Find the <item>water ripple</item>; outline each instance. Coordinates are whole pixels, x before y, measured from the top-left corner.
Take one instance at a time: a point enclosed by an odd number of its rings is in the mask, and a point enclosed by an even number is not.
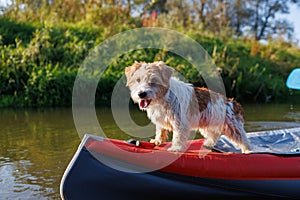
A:
[[[245,124],[245,128],[247,132],[261,131],[268,130],[284,129],[291,128],[300,127],[300,123],[296,122],[292,122],[276,121],[253,121],[249,122],[246,122]]]

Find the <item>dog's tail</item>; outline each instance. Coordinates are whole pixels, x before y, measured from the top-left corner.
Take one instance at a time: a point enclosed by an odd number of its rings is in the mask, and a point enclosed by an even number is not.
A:
[[[228,137],[234,142],[241,148],[243,153],[250,152],[251,148],[246,135],[246,131],[244,129],[244,122],[245,120],[244,115],[244,111],[242,107],[239,103],[232,99],[230,99],[227,103],[226,115],[225,119],[224,130],[224,134]]]

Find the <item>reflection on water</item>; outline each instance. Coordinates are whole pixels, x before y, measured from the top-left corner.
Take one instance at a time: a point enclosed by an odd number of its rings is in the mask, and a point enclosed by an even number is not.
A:
[[[268,130],[287,128],[300,127],[300,105],[282,104],[261,104],[259,105],[244,105],[246,119],[245,128],[247,132],[253,131]]]
[[[16,199],[23,198],[28,199],[59,198],[59,184],[61,176],[68,162],[71,158],[76,149],[80,141],[75,131],[72,118],[72,114],[70,109],[48,109],[44,110],[2,110],[0,113],[0,143],[1,147],[0,152],[0,193],[1,199]]]
[[[271,130],[282,129],[289,128],[300,127],[300,123],[296,122],[285,122],[267,121],[259,121],[261,122],[255,121],[251,122],[250,120],[250,122],[246,122],[245,127],[246,130],[251,131],[256,131]]]
[[[62,174],[80,143],[80,139],[76,131],[73,120],[71,108],[59,108],[57,109],[21,110],[4,109],[0,111],[0,195],[1,199],[59,199],[59,186]],[[245,127],[247,131],[254,131],[270,129],[285,128],[300,126],[300,106],[293,105],[293,109],[290,109],[290,105],[273,105],[245,105],[246,119]],[[132,137],[125,134],[117,127],[109,110],[107,109],[97,109],[100,124],[107,137],[122,139],[128,139]],[[146,118],[145,112],[133,110],[132,117],[135,122],[140,125],[146,125],[150,122]]]
[[[290,111],[292,112],[288,112],[284,117],[288,119],[293,120],[297,122],[300,122],[300,112],[294,111]]]

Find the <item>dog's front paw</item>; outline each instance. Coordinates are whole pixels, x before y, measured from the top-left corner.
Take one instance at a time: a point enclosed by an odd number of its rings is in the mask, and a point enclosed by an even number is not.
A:
[[[155,139],[151,139],[150,142],[150,143],[154,143],[157,147],[158,146],[162,144],[162,140]]]
[[[177,146],[173,145],[169,148],[168,147],[168,151],[173,152],[181,152],[185,149],[184,148],[183,146],[175,145]]]
[[[213,140],[209,138],[205,139],[205,140],[203,144],[204,147],[211,150],[214,146],[216,142]]]

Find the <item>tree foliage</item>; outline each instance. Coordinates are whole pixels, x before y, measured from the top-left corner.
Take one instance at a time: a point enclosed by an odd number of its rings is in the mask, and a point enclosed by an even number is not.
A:
[[[231,30],[235,36],[251,36],[256,40],[267,39],[275,34],[279,36],[284,35],[291,39],[291,36],[293,32],[293,27],[291,23],[286,20],[278,18],[281,15],[289,14],[289,6],[299,5],[300,1],[298,0],[191,0],[187,1],[177,0],[170,0],[159,9],[173,16],[173,21],[181,21],[183,26],[185,27],[189,24],[199,27],[203,30],[208,30],[214,33],[221,33],[225,30]]]
[[[140,16],[150,14],[155,12],[160,16],[160,20],[165,22],[158,25],[174,23],[187,28],[195,27],[204,30],[208,30],[214,33],[221,33],[229,30],[236,36],[250,36],[257,40],[265,39],[275,35],[291,38],[293,31],[293,27],[291,23],[286,20],[281,19],[277,16],[288,14],[290,6],[299,5],[300,0],[12,0],[11,4],[4,9],[3,15],[7,16],[12,19],[27,21],[42,21],[51,19],[56,21],[73,22],[82,21],[107,27],[108,34],[115,34],[127,27],[134,27],[139,26],[133,16]],[[123,24],[123,29],[113,30],[117,27],[122,27]]]

